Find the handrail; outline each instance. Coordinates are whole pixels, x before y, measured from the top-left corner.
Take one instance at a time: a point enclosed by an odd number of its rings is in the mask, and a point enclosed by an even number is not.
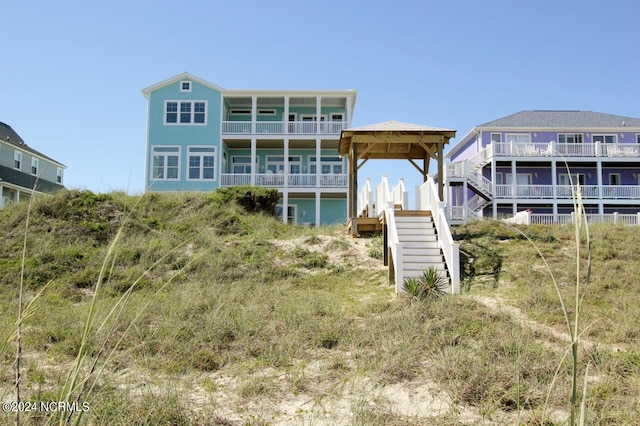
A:
[[[376,213],[374,209],[373,193],[371,187],[371,182],[370,178],[367,178],[358,200],[358,214],[363,214],[364,212],[368,213],[366,217],[375,217]]]
[[[446,264],[449,270],[451,278],[451,292],[455,294],[460,292],[459,244],[454,241],[450,229],[445,212],[445,208],[446,204],[439,199],[438,193],[432,177],[428,177],[430,178],[418,188],[419,194],[418,209],[423,210],[431,210],[438,235],[438,243],[444,255]]]
[[[394,206],[399,204],[403,210],[408,210],[409,204],[409,197],[408,192],[405,187],[403,178],[400,178],[398,183],[391,192],[390,200],[393,201]]]
[[[391,258],[393,263],[395,292],[397,294],[404,291],[403,251],[404,244],[400,242],[395,219],[395,207],[393,202],[388,202],[385,206],[384,211],[387,227],[387,241],[388,248],[391,252]]]
[[[481,170],[477,170],[468,174],[468,178],[478,187],[486,192],[487,194],[492,195],[492,182],[484,177]]]
[[[382,179],[380,184],[376,186],[376,198],[375,202],[378,207],[379,211],[376,213],[381,213],[386,207],[391,198],[389,189],[388,178],[386,174],[382,174]]]

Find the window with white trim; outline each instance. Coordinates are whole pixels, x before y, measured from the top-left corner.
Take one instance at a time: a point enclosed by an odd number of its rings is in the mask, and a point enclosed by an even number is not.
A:
[[[516,176],[516,184],[519,185],[531,185],[532,183],[532,175],[529,173],[517,173]],[[506,181],[506,185],[511,185],[512,183],[512,174],[510,173],[506,173],[505,176]]]
[[[274,109],[258,109],[257,114],[257,115],[262,116],[275,116],[276,114],[276,110]]]
[[[188,147],[188,180],[215,180],[215,147]]]
[[[237,174],[251,174],[251,156],[232,156],[232,173]],[[255,161],[255,170],[258,171],[258,159],[256,156]]]
[[[158,180],[179,180],[179,169],[180,147],[152,147],[152,172],[151,179]]]
[[[583,135],[581,134],[573,134],[559,133],[558,136],[558,143],[564,144],[565,143],[583,143]]]
[[[599,142],[609,144],[613,143],[613,144],[617,143],[617,134],[594,134],[593,133],[592,138],[593,143]]]
[[[640,133],[638,134],[636,134],[636,143],[640,144]]]
[[[181,81],[180,84],[180,92],[191,92],[191,82],[189,81]]]
[[[491,133],[491,142],[494,143],[501,143],[502,141],[502,134],[500,133]]]
[[[61,167],[57,167],[56,172],[56,182],[60,184],[64,183],[63,182],[63,170]]]
[[[20,170],[21,168],[22,153],[18,151],[14,151],[14,169]]]
[[[506,134],[505,137],[505,141],[509,143],[514,142],[512,143],[521,144],[530,144],[531,142],[531,135],[529,134]]]
[[[31,173],[32,175],[36,175],[38,174],[39,164],[39,160],[36,158],[32,158],[31,161]]]
[[[339,156],[321,156],[321,174],[343,174],[343,162]],[[309,156],[309,166],[310,174],[316,174],[317,170],[317,165],[316,156]]]
[[[164,119],[165,124],[206,124],[206,117],[207,101],[165,101],[165,110]]]

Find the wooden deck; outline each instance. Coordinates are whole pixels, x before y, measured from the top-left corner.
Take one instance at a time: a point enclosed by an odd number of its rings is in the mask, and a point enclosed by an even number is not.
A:
[[[354,237],[358,237],[361,233],[372,233],[381,232],[384,230],[385,222],[385,214],[379,217],[364,217],[350,218],[347,225],[348,232]],[[420,217],[428,216],[428,217],[432,216],[431,211],[425,210],[426,211],[416,210],[395,210],[395,216],[422,216]]]
[[[382,219],[375,217],[371,218],[363,217],[358,217],[356,218],[350,218],[347,225],[348,232],[355,237],[363,233],[369,233],[382,232],[383,226]]]

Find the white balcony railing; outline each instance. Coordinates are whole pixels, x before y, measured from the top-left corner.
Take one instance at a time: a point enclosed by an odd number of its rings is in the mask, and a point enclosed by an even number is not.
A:
[[[343,129],[347,128],[347,122],[322,122],[318,123],[314,121],[296,121],[292,122],[272,121],[258,121],[254,122],[248,121],[222,121],[222,134],[245,134],[249,133],[268,134],[339,134]]]
[[[593,143],[556,143],[555,141],[545,142],[525,143],[519,142],[493,143],[493,152],[495,156],[504,157],[504,156],[515,157],[548,157],[552,156],[563,157],[627,157],[636,158],[640,157],[640,145],[636,144],[604,144],[599,142]]]
[[[516,214],[514,217],[507,219],[508,222],[529,225],[563,225],[575,222],[575,213],[554,214],[550,213],[532,213],[528,211],[523,211]],[[632,214],[622,214],[615,212],[614,213],[598,214],[586,214],[587,223],[609,223],[619,225],[640,225],[640,213]]]
[[[580,187],[583,199],[640,199],[640,185],[603,185],[600,187],[597,185],[585,185]],[[554,187],[551,185],[518,185],[514,186],[510,185],[496,185],[496,191],[495,198],[500,199],[508,198],[533,199],[554,199]],[[555,188],[555,198],[560,199],[572,199],[571,185],[557,185]]]
[[[320,175],[320,180],[317,175],[305,174],[255,174],[255,185],[269,187],[310,188],[314,187],[333,188],[346,188],[348,185],[348,176],[345,174],[330,174]],[[221,186],[251,185],[251,174],[243,174],[223,173],[221,176]]]

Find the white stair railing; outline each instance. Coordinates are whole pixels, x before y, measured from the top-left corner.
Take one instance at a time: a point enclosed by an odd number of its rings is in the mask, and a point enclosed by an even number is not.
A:
[[[400,178],[398,184],[392,189],[391,194],[390,201],[392,201],[395,206],[401,206],[402,210],[408,210],[409,204],[409,197],[408,192],[405,187],[403,178]]]
[[[460,292],[459,244],[454,241],[450,229],[445,212],[445,208],[446,204],[439,199],[438,193],[432,176],[427,181],[418,188],[417,198],[417,205],[419,210],[431,210],[433,218],[438,236],[438,244],[442,251],[445,258],[445,262],[449,271],[451,279],[451,292],[455,294]]]
[[[492,195],[492,182],[483,176],[481,169],[468,173],[467,176],[468,180],[472,182],[475,186],[483,191],[490,196]]]
[[[385,205],[384,212],[387,225],[387,240],[388,248],[390,251],[390,262],[389,267],[393,267],[394,275],[394,283],[396,295],[397,294],[404,291],[403,250],[404,244],[400,242],[395,217],[395,207],[393,202],[390,202]],[[386,246],[384,250],[388,250]]]
[[[367,217],[375,217],[376,213],[374,209],[373,191],[372,193],[370,178],[367,178],[365,185],[360,194],[358,198],[358,215],[362,214],[365,212],[367,213]]]
[[[378,213],[385,209],[388,203],[391,199],[387,175],[383,173],[382,179],[380,184],[376,186],[376,197],[375,202],[378,207],[379,211]]]

